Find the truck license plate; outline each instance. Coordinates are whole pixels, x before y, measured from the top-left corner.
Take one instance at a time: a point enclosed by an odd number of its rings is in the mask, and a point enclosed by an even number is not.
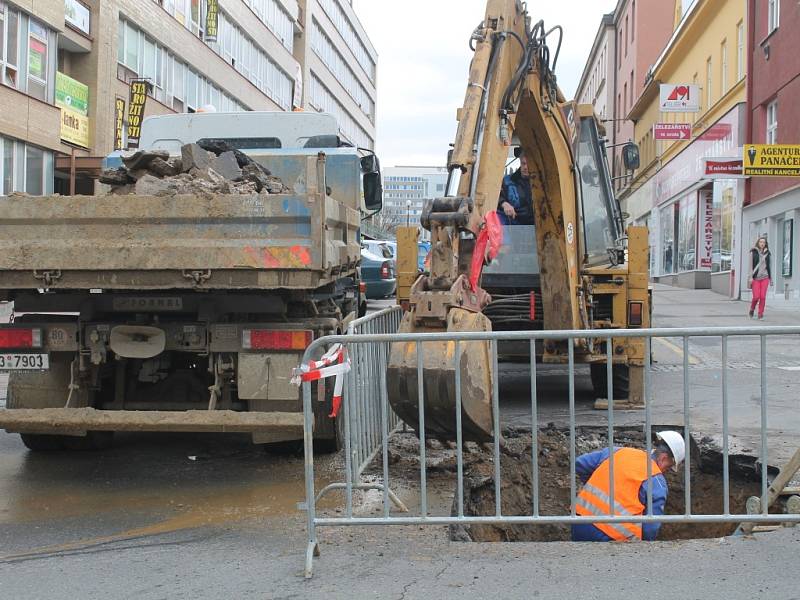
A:
[[[4,354],[0,353],[0,371],[18,371],[41,370],[49,370],[49,355],[38,353],[26,353]]]

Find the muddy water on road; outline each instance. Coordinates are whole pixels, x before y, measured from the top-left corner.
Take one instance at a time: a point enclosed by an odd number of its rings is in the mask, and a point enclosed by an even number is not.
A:
[[[297,510],[297,503],[304,500],[303,460],[300,454],[271,454],[251,444],[248,435],[134,434],[118,435],[115,447],[108,451],[95,453],[34,453],[26,451],[16,435],[0,434],[0,528],[7,526],[47,527],[54,531],[53,540],[64,541],[59,529],[72,531],[76,524],[86,523],[91,535],[80,536],[65,546],[97,543],[200,527],[212,527],[259,519],[303,524],[303,514]],[[325,485],[335,457],[318,457],[318,485]]]

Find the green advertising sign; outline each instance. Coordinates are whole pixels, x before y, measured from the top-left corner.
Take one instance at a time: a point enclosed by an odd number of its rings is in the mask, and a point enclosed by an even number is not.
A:
[[[56,72],[55,101],[56,106],[74,111],[84,116],[88,116],[89,92],[89,87],[71,78],[60,72]]]

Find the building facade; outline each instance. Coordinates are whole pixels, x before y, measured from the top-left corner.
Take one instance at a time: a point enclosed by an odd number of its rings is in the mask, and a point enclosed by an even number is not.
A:
[[[399,225],[419,226],[423,208],[426,202],[445,195],[445,191],[448,175],[446,167],[399,166],[383,169],[384,206],[381,217],[383,227],[390,230]],[[429,232],[421,229],[420,236],[421,240],[429,239]]]
[[[0,0],[0,95],[0,193],[24,192],[37,195],[52,193],[55,155],[60,152],[69,152],[69,146],[62,143],[59,134],[61,118],[60,110],[55,106],[57,49],[60,35],[64,30],[64,2],[42,2],[38,0],[22,0],[12,3]]]
[[[579,104],[592,104],[595,108],[595,112],[603,121],[615,118],[614,111],[614,86],[616,41],[614,13],[610,13],[603,16],[590,53],[575,94],[575,98]],[[609,138],[613,144],[615,129],[610,125],[608,127],[610,134]]]
[[[636,140],[633,121],[628,118],[631,109],[641,94],[651,68],[667,43],[674,30],[676,10],[680,11],[681,0],[619,0],[614,13],[614,23],[616,36],[613,84],[614,107],[612,121],[609,125],[614,127],[612,138],[618,144]],[[613,149],[612,175],[615,179],[615,189],[620,190],[628,181],[622,163],[621,146]]]
[[[736,269],[742,249],[736,244],[741,228],[741,207],[744,200],[745,184],[742,178],[706,174],[706,160],[711,159],[741,159],[744,136],[747,68],[744,49],[745,5],[737,0],[696,0],[686,13],[650,72],[645,88],[627,115],[634,126],[634,138],[641,150],[641,167],[620,193],[623,208],[636,224],[645,224],[650,228],[651,274],[657,281],[693,288],[709,288],[736,297],[740,273]],[[678,86],[698,86],[700,94],[697,110],[692,112],[669,112],[661,108],[662,83],[668,90]],[[655,140],[656,124],[683,125],[691,130],[691,139],[684,141]]]
[[[787,0],[748,0],[748,56],[750,63],[747,94],[748,98],[747,143],[760,144],[799,144],[800,139],[800,66],[793,40],[800,23],[800,6]],[[745,274],[749,269],[747,251],[759,236],[766,236],[772,250],[774,287],[770,289],[776,299],[796,299],[800,297],[800,274],[796,262],[800,246],[797,229],[800,224],[800,180],[788,177],[754,177],[748,180],[743,213],[743,234],[740,270]],[[750,298],[746,275],[741,280],[740,290],[743,297]]]
[[[21,152],[24,161],[34,163],[38,151],[17,144],[30,144],[44,152],[42,186],[12,183],[12,188],[33,193],[49,192],[46,181],[55,177],[55,189],[68,194],[67,180],[76,175],[76,192],[91,193],[100,158],[127,143],[128,113],[131,80],[146,80],[148,92],[143,117],[195,111],[209,104],[221,112],[314,110],[332,113],[338,121],[342,138],[355,145],[373,149],[375,137],[377,54],[348,0],[0,0],[0,26],[4,44],[17,50],[0,54],[0,65],[16,90],[0,89],[0,106],[25,107],[25,111],[1,111],[0,136],[14,140],[14,158]]]

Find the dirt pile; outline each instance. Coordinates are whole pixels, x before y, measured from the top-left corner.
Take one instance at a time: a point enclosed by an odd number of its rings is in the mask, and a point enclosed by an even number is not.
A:
[[[100,182],[111,186],[110,194],[152,196],[221,194],[278,194],[289,191],[279,178],[273,176],[270,171],[240,151],[233,148],[223,140],[205,140],[200,144],[187,144],[181,147],[181,157],[171,157],[168,152],[161,150],[138,151],[122,158],[123,167],[104,171],[99,178]]]
[[[570,511],[570,460],[568,432],[553,428],[540,430],[538,454],[540,502],[539,515],[568,515]],[[506,434],[507,443],[501,454],[501,502],[503,515],[533,515],[531,434],[511,431]],[[495,514],[494,467],[491,448],[479,447],[476,452],[471,452],[464,465],[464,514],[469,515],[491,515]],[[565,541],[570,539],[570,529],[568,525],[550,524],[546,525],[480,525],[451,527],[451,539],[461,541]],[[707,460],[701,450],[693,453],[691,474],[692,512],[696,514],[721,514],[723,507],[723,482],[721,472],[715,468],[714,460]],[[664,524],[659,534],[659,540],[718,537],[732,533],[734,527],[726,524]],[[748,468],[738,469],[732,466],[730,484],[731,512],[743,514],[747,497],[761,493],[759,484],[747,476]],[[684,472],[666,474],[669,488],[666,514],[684,514]],[[603,432],[581,430],[576,436],[576,456],[608,446]],[[641,431],[618,432],[615,436],[615,445],[644,448],[645,442]],[[457,505],[454,499],[453,514],[457,514]]]

